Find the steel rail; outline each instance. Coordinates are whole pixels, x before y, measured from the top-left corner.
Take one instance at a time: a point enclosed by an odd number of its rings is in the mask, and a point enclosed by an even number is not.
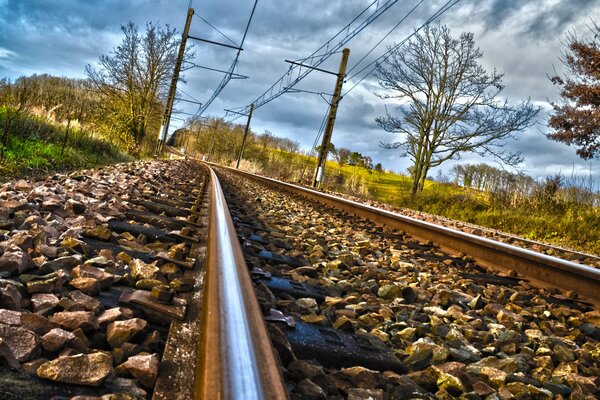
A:
[[[600,269],[572,262],[533,251],[464,232],[352,201],[339,197],[270,178],[224,167],[220,167],[277,188],[285,190],[369,220],[376,224],[397,228],[419,240],[433,242],[449,253],[463,253],[473,258],[482,266],[507,272],[514,271],[528,278],[531,283],[543,287],[554,287],[573,291],[595,305],[600,307]]]
[[[208,167],[211,181],[210,190],[210,210],[207,252],[204,281],[203,308],[200,323],[199,359],[197,366],[194,394],[194,399],[246,399],[250,400],[269,399],[287,399],[287,393],[254,290],[231,217],[217,177],[212,169]]]

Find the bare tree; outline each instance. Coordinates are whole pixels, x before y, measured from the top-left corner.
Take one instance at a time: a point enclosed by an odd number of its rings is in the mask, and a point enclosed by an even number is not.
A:
[[[414,163],[411,169],[413,194],[423,189],[425,179],[430,168],[438,166],[447,160],[460,158],[461,153],[469,152],[496,157],[506,163],[514,165],[521,161],[520,154],[505,152],[503,147],[507,139],[514,138],[516,133],[532,125],[539,110],[527,100],[515,106],[497,98],[503,88],[502,75],[495,72],[488,74],[478,61],[483,55],[475,45],[472,33],[462,33],[458,40],[451,37],[448,27],[437,25],[416,33],[413,38],[392,52],[383,64],[377,65],[377,75],[385,91],[377,95],[384,99],[395,99],[399,104],[400,117],[388,113],[375,121],[388,132],[401,134],[402,138],[396,142],[380,144],[385,148],[393,149],[402,148]]]
[[[343,147],[339,147],[334,154],[336,162],[339,164],[340,168],[345,164],[347,164],[351,153],[351,150],[348,149]]]
[[[136,25],[130,23],[122,28],[124,35],[123,42],[108,55],[102,55],[99,59],[97,70],[88,64],[86,71],[93,88],[101,99],[99,112],[106,122],[105,127],[115,136],[114,141],[126,146],[131,153],[138,154],[141,150],[141,145],[151,130],[158,131],[163,107],[161,100],[165,97],[176,60],[179,43],[175,29],[170,29],[168,25],[164,29],[157,24],[147,23],[145,33],[140,33]],[[190,51],[185,58],[191,57]]]
[[[4,148],[9,142],[15,128],[14,124],[27,110],[31,104],[36,90],[36,82],[26,77],[20,77],[13,84],[7,79],[0,79],[0,106],[4,106],[4,122],[0,132],[0,158],[4,158]]]

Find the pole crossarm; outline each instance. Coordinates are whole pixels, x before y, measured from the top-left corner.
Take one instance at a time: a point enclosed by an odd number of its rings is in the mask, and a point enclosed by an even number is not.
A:
[[[195,104],[202,105],[202,103],[198,101],[190,100],[178,97],[173,98],[178,101],[182,101]]]
[[[305,64],[290,60],[285,59],[284,61],[294,65],[296,65],[312,69],[318,71],[337,76],[339,74],[336,72],[330,71],[315,67]]]
[[[294,79],[293,76],[301,66],[292,64],[287,72],[282,75],[277,81],[262,94],[253,101],[255,110],[287,92],[308,75],[315,68],[306,68],[309,67],[318,67],[332,55],[338,52],[353,38],[399,1],[397,0],[388,0],[382,3],[378,0],[375,0],[366,7],[361,13],[345,26],[333,37],[309,56],[304,58],[306,71],[300,72]],[[361,21],[361,17],[370,10],[374,4],[375,9],[368,17]],[[249,106],[245,106],[243,111],[247,114],[249,111]]]
[[[216,72],[223,73],[230,73],[227,71],[223,70],[205,66],[200,65],[193,63],[186,62],[186,64],[191,64],[191,66],[185,69],[197,68]],[[232,78],[230,79],[247,79],[250,77],[236,73],[232,73]]]
[[[226,111],[228,113],[236,114],[242,116],[247,116],[250,114],[248,113],[244,113],[235,111],[228,109],[224,109],[224,111]]]
[[[288,93],[304,93],[318,95],[322,97],[325,96],[333,96],[333,94],[323,92],[319,92],[302,89],[293,88],[288,90]]]
[[[195,116],[195,114],[181,111],[172,111],[172,114],[180,115]]]
[[[212,103],[225,87],[229,82],[232,78],[239,59],[242,47],[244,44],[253,16],[255,12],[258,1],[259,0],[255,0],[246,28],[239,47],[235,58],[230,67],[217,87],[209,99],[201,106],[197,112],[197,115],[201,115]]]
[[[191,39],[207,43],[221,46],[233,49],[240,51],[243,51],[243,48],[218,42],[189,35],[188,34],[188,38]]]

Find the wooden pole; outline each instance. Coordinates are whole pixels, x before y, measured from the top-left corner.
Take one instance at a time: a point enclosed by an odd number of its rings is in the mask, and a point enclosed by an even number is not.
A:
[[[160,154],[165,143],[170,123],[172,110],[176,94],[176,88],[185,52],[185,48],[192,19],[194,12],[193,8],[189,8],[188,11],[185,25],[174,70],[169,90],[161,127],[162,132],[162,136],[159,140],[157,148],[157,154]]]
[[[345,75],[346,68],[350,50],[346,47],[343,52],[338,75],[330,107],[326,126],[324,132],[321,147],[319,153],[316,169],[314,173],[312,184],[313,188],[317,188],[322,180],[324,174],[324,170],[327,157],[333,129],[336,117],[338,105],[341,98],[341,92]]]
[[[240,150],[238,156],[236,165],[236,169],[239,169],[239,167],[241,160],[243,156],[245,143],[246,141],[249,130],[251,120],[254,108],[254,103],[251,103],[247,121],[242,141]]]

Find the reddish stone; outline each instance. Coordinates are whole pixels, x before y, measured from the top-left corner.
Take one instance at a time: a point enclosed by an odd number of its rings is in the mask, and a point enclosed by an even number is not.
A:
[[[73,331],[79,328],[85,331],[93,329],[98,329],[99,327],[98,321],[92,312],[84,311],[66,311],[55,313],[52,317],[52,321],[58,324],[62,327],[68,330]]]
[[[58,328],[57,324],[38,314],[34,313],[25,312],[21,314],[21,326],[34,332],[39,335],[44,335],[54,328]]]
[[[96,279],[92,278],[83,277],[81,278],[75,278],[68,283],[73,287],[88,295],[97,295],[100,291],[100,284]]]
[[[0,325],[0,337],[10,350],[17,360],[21,362],[30,360],[39,354],[41,339],[33,332],[24,328],[4,325]]]
[[[76,337],[73,333],[60,328],[56,328],[51,330],[42,337],[42,348],[49,352],[54,352],[60,350]]]
[[[146,328],[147,324],[145,320],[138,318],[133,318],[125,321],[116,321],[109,324],[107,328],[107,341],[113,348],[120,347],[124,343],[131,339]]]
[[[126,362],[120,365],[117,369],[117,371],[122,370],[126,370],[137,379],[143,387],[151,389],[154,385],[158,372],[159,360],[156,354],[140,354],[129,358],[128,358]]]

